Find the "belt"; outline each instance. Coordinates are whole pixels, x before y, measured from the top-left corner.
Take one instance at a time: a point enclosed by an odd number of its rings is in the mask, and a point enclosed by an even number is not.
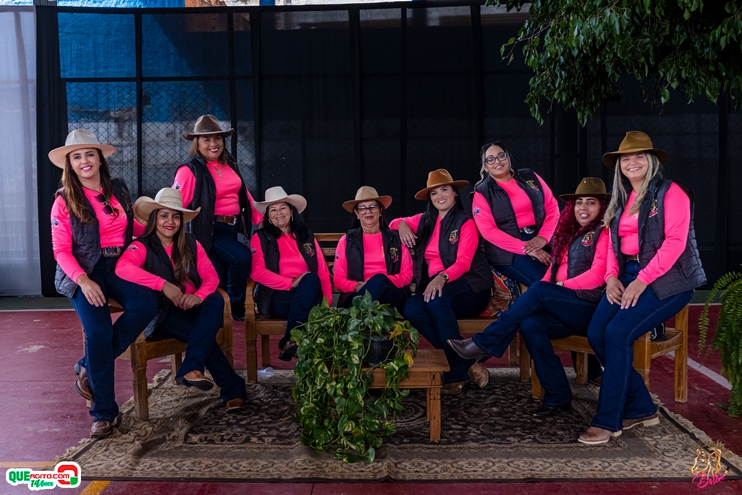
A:
[[[236,224],[238,216],[236,215],[222,216],[224,215],[215,215],[213,220],[223,223],[227,224],[232,226]]]
[[[105,247],[101,248],[101,254],[103,257],[110,258],[119,257],[122,253],[124,249],[123,246],[116,246],[112,247]]]
[[[628,261],[638,261],[638,255],[625,255],[625,259]]]
[[[537,225],[533,225],[531,226],[527,226],[519,229],[521,233],[528,234],[532,234],[536,232],[537,231],[536,226]]]

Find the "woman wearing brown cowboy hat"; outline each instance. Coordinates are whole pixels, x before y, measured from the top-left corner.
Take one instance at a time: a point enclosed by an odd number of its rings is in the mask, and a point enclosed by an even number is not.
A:
[[[615,169],[612,196],[603,222],[609,230],[611,243],[607,258],[606,290],[592,318],[587,335],[589,343],[604,366],[604,370],[597,410],[589,429],[578,438],[581,443],[600,444],[637,425],[650,426],[658,424],[657,410],[640,374],[632,366],[633,344],[636,339],[676,314],[689,302],[695,289],[706,282],[696,243],[693,222],[693,195],[682,184],[662,178],[661,167],[670,157],[665,151],[654,148],[648,135],[638,131],[629,131],[617,150],[603,155],[604,164]]]
[[[75,383],[76,392],[92,402],[90,413],[94,420],[90,433],[91,437],[103,437],[111,434],[119,413],[114,393],[114,362],[140,334],[155,315],[157,304],[155,295],[145,288],[121,279],[115,273],[115,263],[139,226],[135,223],[128,190],[123,179],[111,177],[107,158],[116,151],[115,147],[99,143],[93,132],[79,128],[68,135],[64,146],[52,150],[48,155],[52,163],[63,170],[61,182],[62,186],[57,193],[51,212],[52,244],[57,267],[55,286],[58,292],[70,298],[73,307],[82,323],[85,335],[85,355],[75,366],[79,376]],[[124,308],[123,314],[112,324],[107,302],[109,297],[115,298]]]
[[[602,224],[609,196],[602,180],[590,177],[582,180],[575,193],[560,196],[567,204],[563,210],[553,239],[552,262],[543,279],[535,283],[506,311],[483,331],[466,340],[450,340],[449,345],[463,358],[477,358],[490,355],[502,356],[519,329],[529,351],[545,393],[542,405],[532,413],[536,416],[549,416],[571,409],[572,393],[559,357],[554,352],[550,339],[566,337],[570,335],[585,335],[592,316],[603,293],[609,233]],[[599,365],[594,362],[594,374],[599,375]]]
[[[255,209],[266,216],[263,225],[252,237],[253,267],[252,278],[258,283],[256,301],[259,314],[263,316],[288,320],[284,337],[279,342],[279,360],[290,361],[298,348],[291,340],[290,332],[295,327],[307,321],[311,309],[322,302],[323,297],[332,303],[332,291],[329,270],[320,247],[313,234],[304,224],[300,214],[307,206],[306,198],[296,194],[288,195],[280,185],[266,190],[264,202],[254,202]]]
[[[429,173],[427,187],[416,193],[415,198],[427,202],[425,212],[411,217],[396,219],[390,223],[390,228],[399,230],[400,238],[405,245],[416,249],[414,272],[417,293],[405,303],[403,314],[422,335],[436,348],[444,350],[451,370],[444,374],[443,394],[461,394],[468,380],[480,388],[485,387],[489,381],[489,372],[473,359],[462,359],[445,343],[450,339],[461,339],[457,319],[478,316],[485,308],[489,300],[493,283],[491,272],[484,255],[479,248],[479,235],[469,212],[463,208],[458,191],[469,183],[463,180],[455,181],[446,169],[439,169]]]
[[[138,221],[147,227],[144,234],[130,245],[117,263],[116,274],[123,279],[155,291],[159,297],[158,316],[145,331],[145,337],[174,338],[188,344],[185,357],[175,377],[176,382],[203,390],[210,390],[217,383],[228,414],[244,408],[246,396],[245,382],[233,369],[215,339],[223,320],[224,299],[215,291],[220,280],[200,243],[191,235],[185,232],[185,225],[199,215],[200,210],[183,209],[180,192],[171,188],[163,188],[154,198],[140,197],[133,207]],[[205,369],[209,369],[214,381],[202,374]]]
[[[206,250],[220,277],[220,285],[226,289],[230,297],[233,317],[238,320],[244,320],[245,291],[250,272],[251,258],[250,250],[240,238],[245,240],[251,235],[251,224],[259,224],[263,217],[252,208],[253,199],[241,175],[236,162],[226,148],[226,138],[233,133],[233,129],[223,130],[218,120],[213,115],[203,115],[196,121],[193,132],[183,134],[185,139],[192,141],[188,156],[177,169],[172,187],[180,191],[185,205],[191,209],[201,208],[201,214],[189,225],[190,231]]]
[[[337,306],[349,308],[355,295],[362,296],[368,291],[372,298],[383,304],[390,304],[400,311],[410,294],[409,285],[412,279],[412,261],[408,248],[402,244],[398,232],[390,229],[384,213],[392,202],[391,196],[379,196],[374,187],[362,186],[357,192],[354,200],[344,202],[342,206],[345,210],[354,214],[353,228],[338,241],[334,266],[334,284],[342,292]]]

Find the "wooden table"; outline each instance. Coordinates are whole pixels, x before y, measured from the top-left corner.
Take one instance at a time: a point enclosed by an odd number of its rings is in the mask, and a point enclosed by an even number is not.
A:
[[[437,349],[419,349],[412,365],[409,370],[409,376],[399,384],[401,389],[426,389],[427,393],[426,410],[430,428],[430,441],[439,441],[441,436],[441,396],[440,391],[443,385],[442,372],[451,371],[443,350]],[[371,388],[384,388],[386,384],[386,375],[384,370],[377,368],[373,373]]]

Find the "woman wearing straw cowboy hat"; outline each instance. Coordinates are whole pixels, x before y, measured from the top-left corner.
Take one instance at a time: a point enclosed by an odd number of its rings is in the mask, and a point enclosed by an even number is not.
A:
[[[443,394],[460,394],[466,385],[467,376],[472,383],[481,388],[488,384],[489,372],[473,359],[463,360],[445,343],[449,339],[460,339],[457,319],[478,316],[487,306],[493,284],[492,275],[484,255],[479,248],[479,235],[469,212],[463,208],[458,191],[467,185],[467,181],[462,180],[454,181],[446,169],[439,169],[429,173],[426,187],[415,195],[415,199],[427,201],[425,212],[411,217],[392,220],[390,227],[398,230],[403,243],[407,246],[416,248],[416,258],[414,267],[416,294],[405,302],[403,314],[422,335],[436,348],[444,350],[451,370],[444,374]]]
[[[485,254],[491,266],[504,275],[528,287],[542,278],[552,257],[544,249],[551,239],[559,218],[559,209],[557,201],[546,183],[534,172],[528,169],[514,170],[511,157],[502,142],[486,144],[481,150],[481,180],[477,183],[472,201],[473,217],[484,240]]]
[[[224,299],[215,291],[220,281],[203,247],[193,236],[185,232],[185,225],[197,217],[200,211],[183,208],[180,192],[171,188],[164,188],[158,192],[154,200],[148,197],[140,197],[133,207],[138,221],[147,227],[145,233],[130,245],[117,263],[116,274],[121,278],[148,288],[158,293],[160,303],[157,317],[145,332],[146,337],[174,338],[188,344],[185,357],[175,378],[176,382],[209,391],[216,381],[229,414],[244,408],[246,396],[245,380],[235,373],[215,339],[222,322]],[[204,369],[209,369],[214,381],[203,374]]]
[[[256,302],[261,316],[288,319],[285,335],[279,342],[279,359],[290,362],[297,349],[297,345],[291,342],[290,330],[307,320],[311,309],[322,302],[323,297],[332,302],[332,289],[329,271],[321,249],[313,234],[303,223],[300,214],[307,206],[306,198],[296,194],[288,195],[281,186],[266,189],[264,202],[254,202],[255,209],[266,216],[262,226],[252,237],[253,264],[252,277],[258,284]]]
[[[188,156],[177,169],[172,187],[181,191],[184,205],[191,209],[201,208],[201,214],[189,225],[190,231],[206,250],[219,275],[221,284],[229,294],[234,319],[244,320],[245,291],[250,272],[251,258],[250,250],[239,238],[240,233],[245,241],[250,236],[251,224],[259,224],[263,217],[251,207],[253,200],[240,173],[235,160],[226,149],[226,138],[233,134],[233,129],[223,130],[218,120],[213,115],[203,115],[196,121],[193,132],[183,134],[185,139],[193,141]]]
[[[51,150],[49,160],[56,166],[63,169],[61,184],[51,210],[52,244],[57,266],[54,285],[59,293],[68,296],[83,325],[85,336],[85,356],[75,365],[79,376],[75,383],[76,392],[93,402],[90,412],[94,419],[90,437],[103,437],[111,433],[119,411],[114,394],[114,361],[137,337],[155,315],[157,303],[153,293],[137,285],[120,279],[114,272],[116,262],[138,227],[134,221],[128,189],[121,178],[112,178],[106,158],[116,151],[114,147],[100,143],[93,132],[79,128],[68,135],[64,146]],[[114,298],[124,307],[124,312],[113,325],[107,305],[109,296]]]
[[[549,416],[571,409],[572,393],[559,358],[554,352],[550,339],[586,334],[591,318],[603,293],[609,235],[602,223],[609,195],[602,180],[590,177],[582,180],[575,193],[560,196],[568,204],[562,211],[553,240],[552,260],[550,268],[541,281],[535,283],[505,312],[483,331],[466,340],[449,340],[449,345],[463,358],[477,358],[491,355],[501,357],[519,329],[532,358],[545,393],[542,405],[532,413],[536,416]],[[595,376],[600,374],[598,362],[593,362]]]
[[[362,296],[368,291],[375,300],[383,304],[390,304],[400,311],[410,294],[409,285],[412,279],[412,261],[408,248],[401,243],[398,232],[389,229],[384,213],[392,202],[391,196],[379,196],[374,187],[362,186],[357,192],[354,200],[343,202],[343,208],[354,215],[353,227],[338,243],[334,266],[334,284],[342,292],[337,306],[350,307],[354,296]]]
[[[632,366],[633,342],[640,336],[673,316],[689,302],[695,288],[707,282],[697,248],[693,223],[693,194],[681,184],[663,178],[660,169],[669,157],[666,152],[653,147],[651,139],[643,132],[629,131],[616,151],[604,154],[603,161],[606,166],[615,168],[612,196],[603,222],[610,231],[610,248],[608,252],[605,292],[591,321],[587,334],[589,343],[604,366],[604,370],[597,411],[588,430],[578,437],[581,443],[600,444],[637,425],[651,426],[658,423],[657,410],[640,374]]]

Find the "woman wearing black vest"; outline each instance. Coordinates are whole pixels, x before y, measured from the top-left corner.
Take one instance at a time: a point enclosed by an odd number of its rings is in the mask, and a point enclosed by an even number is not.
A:
[[[240,173],[236,161],[226,149],[226,138],[233,133],[233,129],[222,130],[219,122],[213,115],[203,115],[196,121],[193,132],[183,134],[184,138],[193,141],[188,156],[177,169],[172,188],[180,190],[184,205],[193,210],[201,207],[201,214],[188,225],[189,231],[205,249],[219,275],[221,285],[229,294],[233,318],[244,321],[245,292],[251,265],[251,252],[246,244],[252,229],[251,224],[259,224],[263,217],[251,208],[253,200]]]
[[[122,278],[157,292],[159,301],[157,316],[144,333],[147,337],[176,339],[187,344],[185,357],[175,377],[176,382],[203,390],[210,390],[217,383],[228,414],[245,408],[246,395],[245,382],[233,369],[215,339],[223,320],[224,300],[216,291],[219,279],[204,249],[194,237],[184,231],[185,224],[197,217],[200,212],[183,208],[180,194],[176,189],[164,188],[158,192],[154,200],[148,197],[140,197],[133,206],[137,220],[146,226],[145,233],[130,245],[117,263],[116,274]],[[202,374],[205,369],[209,369],[214,381]]]
[[[296,194],[288,195],[281,186],[266,189],[264,202],[254,202],[255,209],[266,216],[262,227],[254,234],[251,241],[253,260],[252,278],[258,283],[256,300],[259,314],[266,318],[288,319],[285,335],[279,342],[279,359],[290,362],[298,347],[291,340],[290,332],[295,327],[307,321],[311,309],[322,302],[323,297],[332,302],[332,290],[329,271],[321,249],[313,234],[304,224],[300,215],[307,205],[306,198]]]
[[[632,366],[634,341],[680,311],[691,299],[695,289],[706,282],[695,240],[692,193],[678,183],[661,178],[660,166],[670,158],[665,151],[654,149],[649,136],[640,131],[629,131],[621,143],[618,151],[605,154],[602,159],[606,165],[615,169],[612,197],[603,222],[610,231],[611,248],[608,254],[605,292],[591,321],[588,331],[588,339],[604,369],[597,411],[588,430],[579,437],[580,443],[601,444],[637,425],[651,426],[658,423],[657,410],[640,374]]]
[[[75,366],[79,376],[75,383],[76,392],[93,402],[90,412],[94,419],[90,437],[103,437],[111,434],[119,412],[114,393],[114,362],[141,333],[156,313],[157,300],[151,291],[121,279],[114,272],[116,261],[131,240],[135,225],[128,189],[121,178],[112,178],[106,158],[116,151],[114,147],[99,143],[93,132],[79,128],[68,135],[64,146],[51,151],[49,157],[53,164],[63,169],[61,189],[57,192],[51,213],[53,253],[58,264],[55,279],[55,286],[58,292],[69,298],[83,325],[85,336],[85,355]],[[111,296],[125,308],[123,314],[112,324],[107,302]]]
[[[383,304],[390,304],[401,312],[405,302],[410,295],[409,285],[412,279],[412,261],[408,248],[401,243],[398,232],[389,229],[384,213],[392,202],[391,196],[379,196],[374,187],[362,186],[357,192],[354,200],[343,202],[343,208],[354,214],[353,228],[339,240],[336,252],[334,267],[334,283],[341,293],[338,303],[339,307],[350,307],[355,296],[363,296],[366,292],[370,292],[372,298]]]
[[[457,319],[478,316],[486,307],[494,284],[489,267],[479,247],[479,235],[468,211],[463,208],[458,191],[469,183],[463,180],[454,181],[446,169],[439,169],[429,173],[427,187],[414,195],[417,200],[427,200],[426,212],[410,217],[396,219],[391,223],[390,228],[399,230],[400,237],[405,245],[416,249],[414,272],[417,293],[405,303],[403,314],[422,335],[436,348],[444,350],[451,370],[444,374],[444,386],[441,393],[452,395],[461,393],[467,383],[467,374],[470,382],[481,388],[485,387],[489,381],[489,372],[473,359],[461,359],[445,342],[450,339],[461,339]]]
[[[515,301],[513,305],[483,331],[466,340],[449,340],[449,345],[463,358],[477,358],[490,355],[501,357],[519,329],[529,351],[545,393],[542,405],[532,413],[537,416],[548,416],[571,409],[572,393],[559,357],[554,352],[550,340],[575,335],[585,335],[603,291],[609,235],[602,225],[608,195],[603,181],[597,178],[585,178],[577,188],[576,193],[560,196],[568,204],[562,211],[553,240],[553,253],[551,266],[541,281],[535,283]],[[600,375],[599,364],[593,360],[593,375]]]
[[[551,239],[559,218],[558,204],[547,184],[534,172],[529,169],[514,170],[510,155],[502,142],[486,144],[481,150],[481,179],[476,185],[472,203],[473,215],[479,231],[484,239],[485,254],[491,266],[504,275],[528,287],[542,278],[552,258],[544,249]]]

